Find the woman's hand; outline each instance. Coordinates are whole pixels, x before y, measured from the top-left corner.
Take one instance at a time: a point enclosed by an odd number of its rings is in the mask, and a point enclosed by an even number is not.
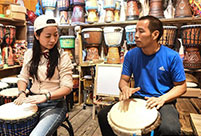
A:
[[[26,98],[26,95],[23,93],[21,94],[14,100],[14,104],[19,105],[23,104]]]
[[[135,88],[131,88],[127,86],[124,86],[121,90],[119,100],[124,100],[129,99],[130,96],[134,93],[140,90],[140,87]]]
[[[45,95],[43,94],[39,95],[32,95],[28,96],[25,100],[26,103],[37,104],[42,103],[47,101],[47,99]]]

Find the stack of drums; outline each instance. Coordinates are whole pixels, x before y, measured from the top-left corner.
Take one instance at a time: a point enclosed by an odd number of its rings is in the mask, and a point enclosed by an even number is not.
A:
[[[87,22],[90,23],[98,22],[98,14],[97,16],[98,12],[97,14],[98,10],[98,7],[97,0],[86,0],[86,3],[85,8],[88,13]]]
[[[82,31],[82,40],[84,44],[87,49],[87,53],[86,60],[91,61],[91,60],[95,60],[99,59],[100,55],[99,57],[100,52],[99,48],[102,42],[102,29],[100,28],[84,28]]]
[[[1,87],[0,88],[1,88],[0,95],[0,105],[14,101],[17,97],[18,95],[18,91],[17,84],[18,78],[14,77],[5,77],[7,78],[2,78],[0,83]]]
[[[137,2],[136,0],[128,0],[127,3],[126,18],[126,20],[137,20],[139,17],[139,12]]]
[[[42,0],[42,4],[45,9],[45,14],[47,15],[54,16],[54,11],[56,7],[56,4],[57,0]]]
[[[163,0],[150,0],[150,6],[149,15],[156,16],[154,17],[160,18],[164,18],[163,4]]]
[[[75,41],[75,36],[71,36],[73,35],[69,36],[65,35],[66,36],[60,36],[59,41],[60,39],[60,45],[62,49],[63,47],[64,51],[68,52],[69,55],[72,61],[74,59],[73,55],[74,56]]]
[[[163,34],[160,40],[159,39],[159,43],[168,47],[172,49],[173,49],[176,47],[174,46],[176,41],[177,35],[177,26],[163,26]]]
[[[118,49],[119,45],[120,46],[122,39],[123,32],[123,28],[121,27],[104,27],[104,37],[106,45],[109,47],[107,57],[107,63],[112,64],[116,64],[120,63],[119,47]]]
[[[69,3],[70,5],[69,0],[57,0],[57,6],[59,11],[60,17],[60,23],[61,25],[65,24],[69,24],[68,11],[70,6]]]
[[[114,21],[114,16],[115,4],[115,0],[104,0],[104,4],[103,9],[106,10],[105,21],[106,23],[110,23],[110,22]]]
[[[200,69],[201,67],[201,58],[200,54],[201,36],[201,25],[199,24],[195,24],[193,25],[185,25],[181,26],[181,33],[182,43],[184,47],[184,61],[183,59],[184,68],[191,69]]]
[[[136,25],[129,25],[125,27],[126,37],[126,41],[128,42],[126,42],[128,47],[128,51],[129,50],[135,47],[136,47],[135,36],[136,29]]]
[[[84,15],[85,11],[84,10],[85,1],[83,0],[73,0],[73,4],[72,2],[73,6],[73,11],[71,19],[73,25],[74,24],[83,24],[85,22]]]

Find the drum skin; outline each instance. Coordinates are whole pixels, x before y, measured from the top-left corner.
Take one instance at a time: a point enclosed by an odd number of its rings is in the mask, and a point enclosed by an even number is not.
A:
[[[146,101],[142,99],[134,98],[136,99],[131,99],[119,102],[114,105],[109,112],[107,118],[109,123],[115,134],[123,136],[130,136],[134,134],[139,135],[146,134],[152,130],[154,130],[160,123],[160,115],[156,108],[148,109],[146,107]]]

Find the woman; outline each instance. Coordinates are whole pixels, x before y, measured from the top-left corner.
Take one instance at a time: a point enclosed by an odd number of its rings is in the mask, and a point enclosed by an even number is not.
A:
[[[19,75],[19,79],[18,84],[19,94],[18,98],[13,102],[18,105],[24,102],[28,103],[37,104],[40,113],[39,122],[33,130],[29,136],[48,136],[53,134],[60,124],[64,121],[67,111],[67,107],[64,98],[67,95],[71,92],[73,84],[72,79],[72,71],[73,67],[70,59],[67,53],[60,49],[58,42],[59,37],[58,30],[58,26],[54,18],[46,15],[42,15],[37,17],[34,23],[34,44],[32,49],[27,50],[24,56],[24,60],[22,69]],[[28,82],[31,77],[32,81],[32,85],[30,91],[31,95],[27,97],[25,92]]]

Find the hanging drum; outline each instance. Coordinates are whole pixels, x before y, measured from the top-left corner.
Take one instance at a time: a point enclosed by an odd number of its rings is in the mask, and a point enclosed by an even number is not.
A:
[[[150,0],[150,6],[149,15],[156,16],[154,17],[160,18],[164,18],[163,4],[163,0]]]
[[[99,52],[98,47],[101,45],[102,41],[102,29],[100,28],[86,28],[82,30],[82,39],[84,44],[87,49],[87,55],[86,60],[90,60],[99,59]]]
[[[192,14],[189,2],[188,0],[177,0],[175,11],[175,16],[176,18],[183,17],[191,17],[192,15]]]
[[[69,8],[69,0],[57,0],[57,6],[59,11],[67,11]]]
[[[126,41],[128,42],[126,42],[129,49],[131,49],[135,47],[136,47],[135,36],[136,29],[136,25],[129,25],[125,27],[126,37]]]
[[[126,20],[137,20],[139,17],[139,12],[137,2],[136,0],[128,0],[127,5],[126,16]]]
[[[120,63],[120,58],[119,51],[118,47],[120,46],[122,39],[123,32],[123,28],[121,27],[105,27],[104,30],[104,37],[106,45],[109,47],[107,57],[107,63],[112,64],[116,64]]]
[[[192,69],[197,69],[201,68],[201,58],[200,54],[199,47],[201,44],[201,25],[199,24],[195,24],[197,25],[187,25],[181,26],[181,33],[182,43],[184,47],[184,58],[183,63],[185,68]]]
[[[71,19],[72,23],[77,24],[85,23],[84,22],[84,10],[83,6],[77,5],[76,4],[73,8],[72,18]]]
[[[114,0],[104,0],[103,9],[106,10],[105,21],[105,22],[109,23],[113,21],[114,21],[114,16],[115,4]]]
[[[98,18],[97,14],[98,8],[97,0],[86,0],[86,3],[85,8],[88,13],[87,22],[90,23],[98,22]]]
[[[56,4],[57,0],[42,0],[42,4],[45,9],[45,14],[48,15],[54,16],[54,11],[56,7]]]
[[[177,27],[175,26],[163,26],[163,34],[159,41],[159,43],[164,45],[172,49],[174,49],[175,42],[177,37],[176,38],[177,34]]]

